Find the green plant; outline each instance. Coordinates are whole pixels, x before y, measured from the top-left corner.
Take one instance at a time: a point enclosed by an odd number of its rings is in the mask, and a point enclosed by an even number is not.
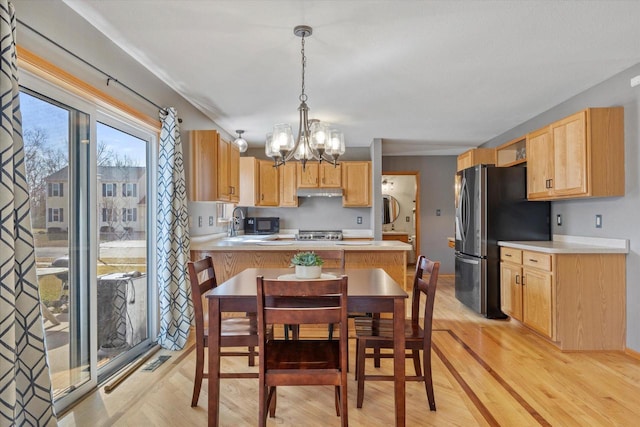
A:
[[[324,262],[321,257],[313,252],[302,252],[295,254],[291,260],[291,266],[321,266]]]

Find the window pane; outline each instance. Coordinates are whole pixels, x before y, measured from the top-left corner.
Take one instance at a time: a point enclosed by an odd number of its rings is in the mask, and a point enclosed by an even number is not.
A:
[[[39,96],[22,91],[20,95],[25,151],[25,163],[29,188],[32,224],[34,236],[38,282],[43,311],[47,351],[52,381],[54,400],[63,397],[82,384],[90,380],[88,330],[82,326],[88,324],[88,307],[80,302],[87,299],[87,280],[81,280],[74,267],[78,265],[76,254],[87,247],[79,241],[73,241],[76,219],[70,215],[72,204],[66,195],[72,191],[63,191],[64,186],[70,184],[69,161],[70,147],[78,147],[79,142],[70,140],[70,135],[88,134],[88,128],[71,129],[71,123],[86,122],[87,115]]]
[[[99,217],[99,240],[97,296],[98,300],[98,365],[100,369],[107,369],[110,362],[148,338],[147,319],[147,226],[146,221],[147,155],[147,142],[104,124],[97,122],[97,135],[98,188],[103,188],[102,197],[97,198],[97,212],[103,212]]]

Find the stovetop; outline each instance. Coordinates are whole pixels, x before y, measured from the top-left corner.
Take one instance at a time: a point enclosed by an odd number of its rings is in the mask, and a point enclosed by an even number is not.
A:
[[[298,234],[296,234],[296,240],[342,240],[343,238],[342,232],[339,230],[299,230]]]

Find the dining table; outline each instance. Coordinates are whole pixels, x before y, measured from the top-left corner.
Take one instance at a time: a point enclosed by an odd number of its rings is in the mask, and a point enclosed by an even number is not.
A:
[[[408,296],[404,289],[381,268],[348,268],[344,269],[323,269],[323,278],[348,276],[348,312],[391,313],[393,318],[394,352],[393,358],[394,374],[395,426],[405,426],[405,336],[404,332],[405,302]],[[220,373],[220,334],[222,312],[257,312],[257,277],[262,276],[267,279],[290,278],[294,270],[290,268],[247,268],[204,294],[208,301],[209,330],[208,355],[208,426],[219,426]],[[256,386],[256,400],[258,395]]]

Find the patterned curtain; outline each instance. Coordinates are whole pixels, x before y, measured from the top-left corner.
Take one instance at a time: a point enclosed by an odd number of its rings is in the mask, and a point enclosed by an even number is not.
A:
[[[193,317],[193,307],[187,269],[190,241],[188,231],[188,217],[184,165],[176,109],[168,108],[165,113],[161,113],[162,127],[160,138],[160,147],[158,173],[158,222],[157,245],[159,301],[160,309],[160,334],[157,342],[164,348],[171,350],[178,350],[185,347]]]
[[[25,170],[15,46],[16,22],[14,6],[6,0],[0,0],[0,95],[1,99],[0,132],[0,161],[1,165],[0,184],[0,426],[56,426],[57,422],[54,414],[51,390],[51,383],[44,339],[44,327],[41,313],[35,261],[34,242],[31,230],[29,197],[25,175]]]

